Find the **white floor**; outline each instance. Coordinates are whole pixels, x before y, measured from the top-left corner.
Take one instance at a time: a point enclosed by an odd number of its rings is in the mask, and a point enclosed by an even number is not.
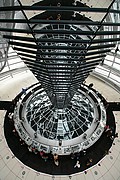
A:
[[[103,159],[100,161],[101,166],[96,165],[88,170],[86,175],[83,171],[83,173],[79,173],[75,175],[67,176],[50,176],[45,174],[39,173],[25,166],[15,157],[14,156],[8,147],[4,136],[4,127],[3,129],[4,121],[4,117],[5,113],[4,111],[0,111],[0,180],[19,180],[17,179],[26,180],[70,180],[68,179],[77,180],[98,180],[96,179],[103,180],[120,180],[120,111],[114,113],[116,119],[117,131],[119,133],[119,137],[115,139],[114,144],[110,150],[112,152]],[[32,84],[36,82],[36,80],[31,73],[23,73],[18,76],[16,76],[13,78],[0,82],[0,100],[11,100],[21,91],[22,87],[27,87]],[[86,80],[88,84],[92,82],[94,83],[94,88],[101,92],[104,97],[106,97],[108,101],[120,101],[120,94],[118,93],[110,87],[105,83],[91,76]]]

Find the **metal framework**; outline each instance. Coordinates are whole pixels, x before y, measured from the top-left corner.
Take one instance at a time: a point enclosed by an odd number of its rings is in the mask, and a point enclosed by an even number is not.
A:
[[[119,10],[112,9],[115,0],[112,1],[108,8],[92,8],[83,4],[79,1],[77,1],[77,5],[74,4],[74,1],[70,0],[69,3],[60,1],[52,1],[52,4],[43,0],[39,2],[32,6],[26,6],[22,5],[21,1],[17,0],[18,4],[13,6],[0,7],[0,11],[6,13],[10,11],[15,12],[21,12],[23,19],[17,17],[10,19],[0,19],[2,25],[0,28],[0,32],[3,33],[3,37],[7,39],[9,43],[14,49],[40,82],[42,86],[47,93],[52,103],[55,107],[59,109],[63,109],[67,107],[71,100],[75,92],[84,81],[90,73],[97,65],[103,61],[106,55],[116,44],[120,40],[119,36],[120,32],[117,27],[120,26],[120,23],[106,22],[105,20],[109,13],[119,13]],[[103,15],[102,18],[96,21],[82,15],[83,12],[99,13]],[[3,25],[5,24],[11,24],[9,23],[15,24],[14,28],[10,28]],[[33,13],[32,18],[27,15],[28,11]],[[108,27],[108,30],[105,30],[105,27]],[[37,10],[37,15],[34,14]],[[13,34],[6,34],[10,32]]]

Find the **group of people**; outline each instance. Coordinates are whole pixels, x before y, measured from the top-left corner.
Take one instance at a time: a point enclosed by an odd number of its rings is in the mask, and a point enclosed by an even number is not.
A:
[[[41,150],[42,151],[39,151],[34,147],[30,145],[29,147],[28,145],[28,149],[29,151],[34,153],[35,154],[39,154],[42,159],[46,162],[49,158],[50,159],[54,162],[55,166],[59,166],[60,162],[59,159],[59,155],[55,153],[53,154],[52,152],[48,153],[45,153],[45,152]],[[74,159],[75,163],[73,167],[74,168],[81,168],[82,165],[81,164],[80,160],[81,156],[86,156],[87,152],[86,154],[86,150],[83,150],[83,151],[75,153],[71,153],[71,159]],[[118,137],[118,133],[117,132],[114,136],[113,133],[112,127],[111,129],[109,125],[107,125],[103,128],[106,130],[104,130],[106,134],[106,136],[110,138],[110,139],[114,137],[114,138]],[[89,155],[85,161],[85,163],[86,169],[92,166],[93,165],[93,161],[92,157],[89,157]],[[16,137],[17,135],[18,137],[18,134],[16,130],[14,128],[13,131],[12,131]],[[20,139],[21,146],[22,145],[26,144],[23,142],[24,141]]]
[[[59,164],[59,158],[58,154],[54,153],[56,154],[48,153],[44,152],[43,150],[39,151],[33,147],[32,146],[28,146],[28,148],[29,152],[33,152],[35,154],[39,154],[42,159],[46,162],[48,159],[52,159],[53,160],[55,165],[58,166]]]
[[[54,162],[54,163],[57,167],[59,164],[58,154],[53,154],[52,158]],[[40,154],[41,158],[45,160],[46,162],[49,157],[49,155],[43,151],[40,151]]]
[[[81,167],[80,158],[80,152],[76,152],[78,153],[71,153],[71,159],[75,159],[76,161],[75,166],[74,164],[74,168],[80,168]],[[87,168],[91,167],[93,163],[93,159],[91,157],[87,157],[87,159],[85,163],[86,168]],[[86,154],[86,150],[82,150],[84,151],[82,152],[85,157]]]
[[[113,129],[108,125],[107,124],[104,128],[106,135],[106,136],[112,140],[114,140],[114,138],[118,137],[118,133],[115,133],[114,135]]]

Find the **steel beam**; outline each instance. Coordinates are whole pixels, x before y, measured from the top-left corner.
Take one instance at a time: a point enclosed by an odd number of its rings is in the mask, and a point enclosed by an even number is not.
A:
[[[41,53],[40,51],[40,53],[37,51],[32,50],[23,48],[15,47],[13,47],[14,50],[27,53],[38,55],[41,56],[39,55],[43,56],[43,58],[43,59],[47,60],[51,59],[49,57],[48,59],[44,57],[44,55],[53,55],[58,56],[56,55],[67,56],[80,56],[78,57],[84,56],[84,54],[78,53],[69,53],[71,52],[67,53],[63,53],[57,52],[58,53],[54,52],[49,52],[51,53],[47,52],[43,52]],[[97,54],[106,53],[112,51],[109,49],[100,51],[87,52],[86,56]],[[42,57],[40,58],[42,59]]]
[[[71,30],[53,30],[45,29],[39,30],[41,29],[39,29],[33,30],[33,33],[40,34],[53,34],[51,35],[56,34],[69,34],[73,35],[71,34],[78,35],[82,35],[91,36],[89,35],[94,36],[95,34],[95,32],[93,31],[87,31],[75,30],[77,31]],[[16,29],[4,28],[0,28],[0,31],[5,32],[11,32],[22,33],[31,34],[31,30],[21,29]],[[120,35],[120,31],[98,31],[97,33],[96,31],[96,36],[105,35]]]
[[[23,6],[22,4],[22,10],[29,11],[42,11],[40,10],[44,11],[43,10],[49,11],[53,11],[57,12],[62,11],[67,12],[71,11],[86,12],[104,13],[105,13],[109,10],[106,8],[94,8],[86,7],[70,6],[58,6],[60,7],[56,6]],[[21,7],[19,6],[2,6],[4,7],[0,7],[0,11],[21,11]],[[119,10],[111,9],[108,11],[111,13],[119,13]]]
[[[100,21],[87,21],[71,20],[49,20],[43,19],[45,20],[39,19],[29,19],[28,23],[31,24],[48,24],[46,25],[51,24],[65,24],[72,25],[70,24],[77,25],[84,25],[88,26],[86,25],[91,25],[96,26],[94,25],[98,26],[100,25]],[[0,19],[0,22],[3,23],[27,23],[26,19]],[[108,22],[104,22],[103,21],[102,26],[120,26],[120,23]]]
[[[40,43],[44,43],[48,42],[55,43],[53,42],[57,43],[55,42],[64,43],[79,43],[83,44],[90,43],[90,40],[78,39],[65,39],[59,38],[61,39],[49,38],[41,38],[36,40],[38,41],[36,42]],[[3,35],[3,38],[15,40],[18,40],[28,42],[33,42],[35,41],[34,38],[19,36],[13,36],[7,35]],[[92,41],[92,44],[101,43],[109,42],[113,42],[120,41],[120,38],[110,38],[108,39],[96,39]]]
[[[104,54],[102,55],[92,56],[87,58],[81,59],[83,60],[78,59],[74,60],[80,62],[85,62],[89,60],[100,58],[103,58],[107,55]],[[24,61],[29,61],[27,62],[32,61],[31,59],[22,57],[20,58]],[[69,62],[71,62],[71,60],[69,59],[66,60]],[[33,60],[33,62],[34,62],[34,61]],[[56,62],[57,62],[57,61],[56,60]],[[43,67],[44,67],[44,66],[43,65]]]
[[[43,46],[39,45],[29,44],[17,42],[9,41],[9,44],[17,46],[26,47],[31,49],[31,48],[35,49],[39,49],[41,50],[46,49],[44,50],[48,49],[46,50],[50,49],[48,50],[57,50],[55,49],[60,50],[58,49],[63,50],[86,50],[86,49],[85,47],[73,46],[61,46],[55,45],[57,46],[53,45],[54,46],[50,45],[52,46],[46,45],[41,45]],[[91,46],[90,45],[89,50],[91,50],[106,48],[115,47],[115,44],[107,44],[103,45]]]

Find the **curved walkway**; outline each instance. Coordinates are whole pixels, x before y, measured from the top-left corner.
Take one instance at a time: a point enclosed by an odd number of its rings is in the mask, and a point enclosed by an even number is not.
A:
[[[68,175],[84,171],[88,168],[86,165],[87,160],[88,158],[92,158],[93,161],[91,166],[94,165],[100,161],[105,155],[109,153],[109,150],[112,145],[113,140],[106,136],[106,132],[104,132],[100,138],[93,146],[86,150],[86,154],[85,155],[82,151],[80,154],[80,159],[81,167],[79,168],[74,168],[74,166],[76,163],[76,157],[73,159],[72,160],[70,155],[63,156],[59,156],[59,166],[57,166],[54,164],[53,157],[50,153],[47,161],[45,161],[40,157],[39,153],[37,154],[32,153],[34,152],[29,152],[27,145],[21,145],[21,143],[18,135],[16,135],[12,132],[14,128],[14,126],[13,122],[8,116],[9,111],[8,110],[5,117],[4,126],[4,131],[5,137],[7,141],[9,147],[15,156],[24,164],[39,172],[41,172],[53,175]],[[115,124],[115,120],[114,116],[112,112],[112,106],[109,106],[107,109],[107,123],[113,131],[113,136],[115,133],[115,128],[116,128]]]

